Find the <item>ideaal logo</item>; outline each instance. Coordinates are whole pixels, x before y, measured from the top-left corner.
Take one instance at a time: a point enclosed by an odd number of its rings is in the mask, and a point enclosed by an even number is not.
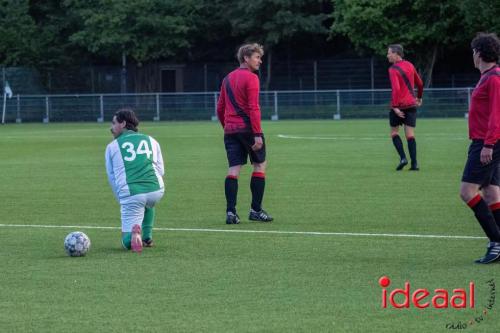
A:
[[[449,298],[450,294],[447,289],[435,289],[432,295],[427,288],[421,288],[417,289],[411,293],[411,289],[410,282],[406,281],[403,289],[399,288],[394,289],[388,294],[387,288],[391,282],[389,278],[385,276],[379,279],[379,283],[382,288],[382,308],[387,308],[389,299],[390,305],[395,308],[410,308],[410,303],[417,308],[426,308],[432,305],[435,308],[447,308],[450,306],[454,308],[474,308],[475,304],[475,299],[474,295],[475,291],[475,287],[474,282],[470,282],[468,288],[461,288],[453,289],[451,298]],[[396,302],[395,298],[398,294],[403,296],[403,302],[401,303]]]
[[[475,284],[472,280],[466,288],[454,288],[451,292],[446,289],[439,288],[431,292],[426,288],[420,288],[416,289],[412,292],[410,282],[406,281],[403,288],[396,288],[389,292],[386,288],[390,286],[391,280],[386,276],[379,278],[379,284],[382,288],[382,308],[392,307],[397,309],[415,307],[421,309],[432,307],[436,309],[445,309],[451,307],[457,309],[475,309]],[[455,323],[447,323],[445,327],[448,329],[466,329],[485,320],[486,316],[494,307],[496,295],[496,287],[494,279],[486,281],[489,293],[489,297],[484,305],[481,313],[466,321],[459,321]],[[401,301],[396,301],[397,296]]]

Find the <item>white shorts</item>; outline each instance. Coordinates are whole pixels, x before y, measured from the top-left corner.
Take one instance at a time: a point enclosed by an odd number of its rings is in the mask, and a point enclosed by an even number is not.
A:
[[[139,194],[121,199],[120,198],[121,212],[122,232],[131,232],[133,225],[137,224],[142,225],[143,217],[144,219],[145,208],[151,208],[163,197],[164,193],[164,188],[157,191],[141,194]]]

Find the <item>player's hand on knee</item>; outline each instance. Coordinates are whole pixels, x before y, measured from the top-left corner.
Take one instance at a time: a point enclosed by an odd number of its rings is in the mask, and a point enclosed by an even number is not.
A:
[[[398,108],[393,108],[393,110],[396,114],[397,116],[401,118],[405,118],[404,112],[403,112]]]
[[[256,151],[260,150],[263,146],[263,142],[262,137],[255,137],[254,140],[254,145],[252,146],[252,150],[255,151]]]
[[[491,148],[483,147],[480,154],[480,160],[482,164],[488,164],[492,161],[493,149]]]

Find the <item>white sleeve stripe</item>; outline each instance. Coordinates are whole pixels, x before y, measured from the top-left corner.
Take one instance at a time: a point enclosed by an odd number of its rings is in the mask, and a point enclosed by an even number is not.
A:
[[[122,198],[130,195],[130,191],[127,182],[126,177],[125,166],[124,166],[119,146],[118,145],[118,141],[114,140],[113,142],[109,144],[109,157],[111,162],[114,184],[113,190],[118,198]]]
[[[153,167],[159,183],[161,188],[164,188],[164,183],[163,179],[164,173],[163,156],[162,158],[161,148],[159,144],[154,138],[150,137],[151,143],[152,143],[153,157]]]

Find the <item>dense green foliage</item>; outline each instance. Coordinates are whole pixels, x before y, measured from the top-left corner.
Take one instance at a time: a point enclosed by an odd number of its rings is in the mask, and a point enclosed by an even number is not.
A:
[[[245,1],[236,1],[229,5],[226,1],[126,0],[111,0],[17,1],[5,0],[0,2],[0,31],[3,37],[0,41],[0,63],[8,66],[19,64],[45,66],[61,64],[76,64],[98,58],[107,59],[112,63],[120,63],[122,54],[136,62],[146,62],[158,59],[194,59],[220,51],[220,44],[229,42],[231,57],[237,44],[244,40],[255,40],[270,48],[284,41],[289,42],[297,34],[321,35],[326,38],[329,29],[325,23],[328,11],[324,1],[312,0],[289,1],[275,0],[262,0],[249,3]]]
[[[28,1],[6,0],[1,0],[0,4],[0,63],[8,65],[17,65],[21,64],[30,65],[35,62],[40,51],[40,45],[36,45],[39,40],[37,37],[37,27],[32,17],[28,14],[29,8]]]
[[[388,44],[397,42],[415,50],[432,52],[435,46],[448,47],[464,39],[464,34],[467,34],[467,27],[464,27],[463,20],[464,15],[460,10],[459,1],[405,0],[380,0],[376,1],[356,0],[334,0],[335,8],[333,13],[334,23],[332,27],[333,31],[347,35],[356,47],[361,50],[369,49],[384,56]]]
[[[384,54],[386,44],[397,41],[403,43],[416,55],[423,69],[430,71],[436,58],[458,46],[467,44],[476,31],[498,31],[500,24],[500,5],[498,1],[480,0],[439,1],[423,0],[414,1],[404,0],[377,1],[357,0],[261,0],[249,2],[240,0],[230,2],[219,0],[186,1],[166,0],[66,0],[60,1],[20,0],[1,0],[0,5],[0,63],[7,66],[18,65],[34,65],[38,67],[51,67],[59,65],[76,65],[97,60],[120,64],[122,53],[134,62],[146,62],[161,59],[194,60],[209,56],[216,59],[219,51],[225,59],[232,57],[235,47],[244,40],[253,40],[264,44],[268,50],[295,50],[303,40],[315,40],[312,50],[320,53],[328,44],[328,30],[333,35],[344,35],[348,38],[342,43],[351,43],[358,52]],[[333,49],[346,49],[337,45]]]
[[[413,54],[417,64],[421,68],[429,86],[434,64],[439,56],[449,56],[457,46],[467,45],[477,31],[497,31],[500,24],[500,5],[498,1],[481,0],[477,1],[464,0],[456,1],[410,0],[379,0],[375,1],[359,0],[333,0],[334,4],[332,32],[346,35],[358,50],[382,55],[386,53],[387,45],[397,43],[403,44]]]
[[[98,54],[109,57],[119,58],[122,53],[139,62],[157,59],[163,57],[173,56],[181,50],[190,46],[190,39],[195,29],[195,20],[199,18],[197,1],[169,1],[159,0],[139,1],[131,0],[125,1],[103,0],[84,1],[76,0],[65,0],[65,5],[68,10],[74,13],[81,25],[79,30],[74,32],[70,37],[70,41],[88,49],[93,54]]]

